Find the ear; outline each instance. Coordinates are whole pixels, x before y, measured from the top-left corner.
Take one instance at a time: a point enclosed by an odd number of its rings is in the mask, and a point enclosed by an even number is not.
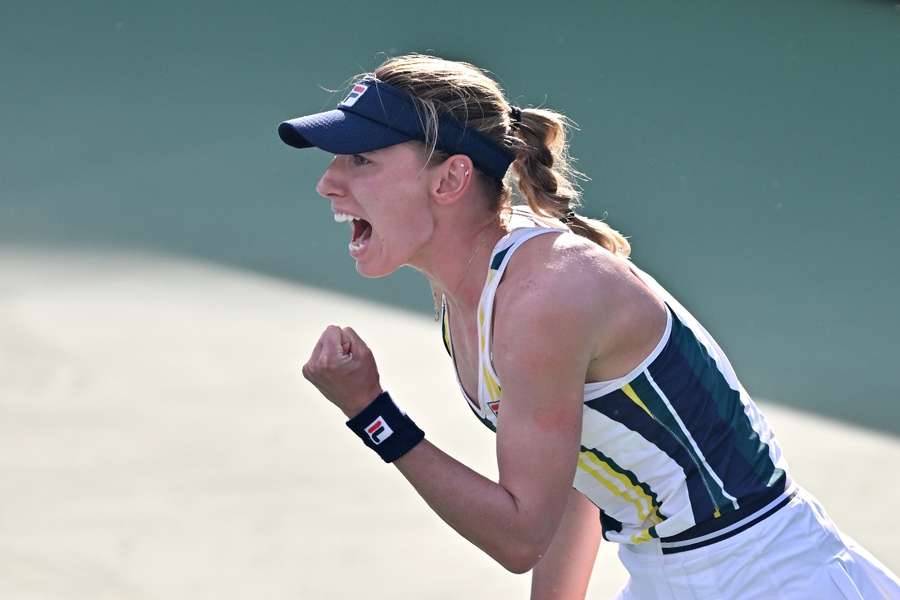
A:
[[[455,154],[443,161],[434,171],[434,177],[432,185],[432,195],[438,204],[451,204],[461,198],[469,188],[474,176],[474,167],[470,158],[462,154]]]

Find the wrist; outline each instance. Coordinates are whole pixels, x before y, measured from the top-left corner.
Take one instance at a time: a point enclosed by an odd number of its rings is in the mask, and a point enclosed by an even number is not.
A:
[[[392,462],[405,454],[419,443],[424,437],[424,433],[393,401],[388,392],[382,392],[367,406],[346,422],[347,426],[362,439],[365,445],[373,450],[386,462]]]
[[[341,407],[342,411],[348,419],[352,419],[356,417],[375,401],[384,391],[379,384],[377,387],[363,395],[360,396],[360,400],[358,402],[354,402],[352,406],[345,407]]]

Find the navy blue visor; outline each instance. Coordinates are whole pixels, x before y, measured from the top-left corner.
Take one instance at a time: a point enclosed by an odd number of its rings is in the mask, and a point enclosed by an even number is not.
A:
[[[425,141],[424,119],[420,116],[410,95],[401,89],[368,77],[356,83],[345,99],[333,110],[284,121],[278,127],[278,134],[286,144],[299,148],[316,147],[334,154],[355,154],[375,150],[411,140]],[[514,158],[512,154],[447,114],[440,116],[436,148],[451,154],[466,154],[480,170],[497,181],[501,181]]]

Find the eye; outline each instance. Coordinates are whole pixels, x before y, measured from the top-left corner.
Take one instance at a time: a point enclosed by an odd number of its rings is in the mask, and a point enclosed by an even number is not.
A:
[[[350,156],[351,163],[355,166],[362,166],[372,163],[369,159],[364,156],[360,154],[354,154]]]

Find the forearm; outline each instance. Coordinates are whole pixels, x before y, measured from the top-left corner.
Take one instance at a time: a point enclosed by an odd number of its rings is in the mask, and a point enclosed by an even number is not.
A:
[[[532,568],[547,545],[539,526],[531,522],[526,508],[509,490],[474,471],[440,450],[426,439],[398,460],[394,464],[435,512],[456,531],[512,572],[523,573]]]
[[[564,516],[555,534],[548,550],[534,569],[532,577],[531,600],[583,600],[585,596],[601,539],[601,530],[598,509],[577,490],[572,489]]]

